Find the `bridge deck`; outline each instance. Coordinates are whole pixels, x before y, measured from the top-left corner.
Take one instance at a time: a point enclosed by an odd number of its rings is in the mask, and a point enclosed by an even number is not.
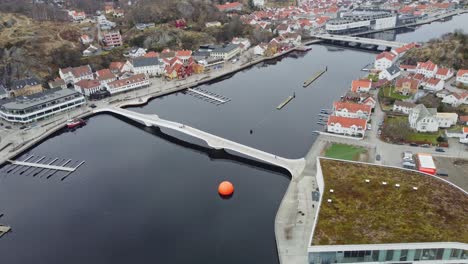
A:
[[[364,44],[369,44],[389,47],[396,48],[406,45],[406,43],[394,41],[390,41],[378,39],[365,38],[361,37],[357,37],[345,35],[335,35],[325,34],[321,34],[319,35],[315,35],[311,36],[314,37],[326,40],[334,40],[339,41],[352,42]]]

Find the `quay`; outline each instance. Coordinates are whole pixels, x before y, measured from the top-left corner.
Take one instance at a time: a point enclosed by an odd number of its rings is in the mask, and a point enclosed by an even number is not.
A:
[[[327,71],[327,67],[326,65],[325,69],[317,73],[311,78],[305,81],[304,80],[303,86],[304,88],[308,86],[321,76]]]
[[[278,110],[280,110],[290,102],[294,97],[295,96],[288,96],[288,98],[279,105],[277,107]]]

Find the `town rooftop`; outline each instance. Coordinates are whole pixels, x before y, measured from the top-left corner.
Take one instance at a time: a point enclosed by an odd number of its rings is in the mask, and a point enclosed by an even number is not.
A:
[[[459,242],[468,243],[468,195],[459,189],[441,180],[414,171],[357,163],[325,159],[320,160],[325,186],[317,223],[312,240],[312,246],[319,245],[379,244],[386,243],[439,242]]]

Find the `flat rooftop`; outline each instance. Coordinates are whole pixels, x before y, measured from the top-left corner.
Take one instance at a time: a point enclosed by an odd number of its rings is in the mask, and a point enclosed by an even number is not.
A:
[[[325,184],[323,198],[311,246],[318,245],[380,244],[385,243],[438,242],[459,242],[468,243],[468,196],[464,192],[444,181],[416,172],[393,168],[389,168],[367,164],[360,164],[342,161],[320,159]],[[327,199],[333,200],[330,204]],[[394,185],[399,183],[400,187]],[[417,186],[417,190],[412,189]]]

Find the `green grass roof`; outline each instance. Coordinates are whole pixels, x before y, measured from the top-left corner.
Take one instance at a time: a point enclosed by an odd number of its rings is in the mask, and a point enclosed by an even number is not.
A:
[[[321,164],[325,185],[325,189],[316,228],[313,237],[312,245],[378,244],[383,243],[436,242],[459,242],[468,243],[468,196],[458,189],[440,180],[416,172],[370,165],[331,160],[321,159]],[[387,182],[386,186],[382,185],[383,180]],[[370,179],[370,183],[365,183],[366,179]],[[399,188],[395,188],[395,184],[400,184]],[[419,189],[413,190],[413,185]],[[326,201],[332,199],[331,204]],[[331,188],[334,192],[330,193]]]

